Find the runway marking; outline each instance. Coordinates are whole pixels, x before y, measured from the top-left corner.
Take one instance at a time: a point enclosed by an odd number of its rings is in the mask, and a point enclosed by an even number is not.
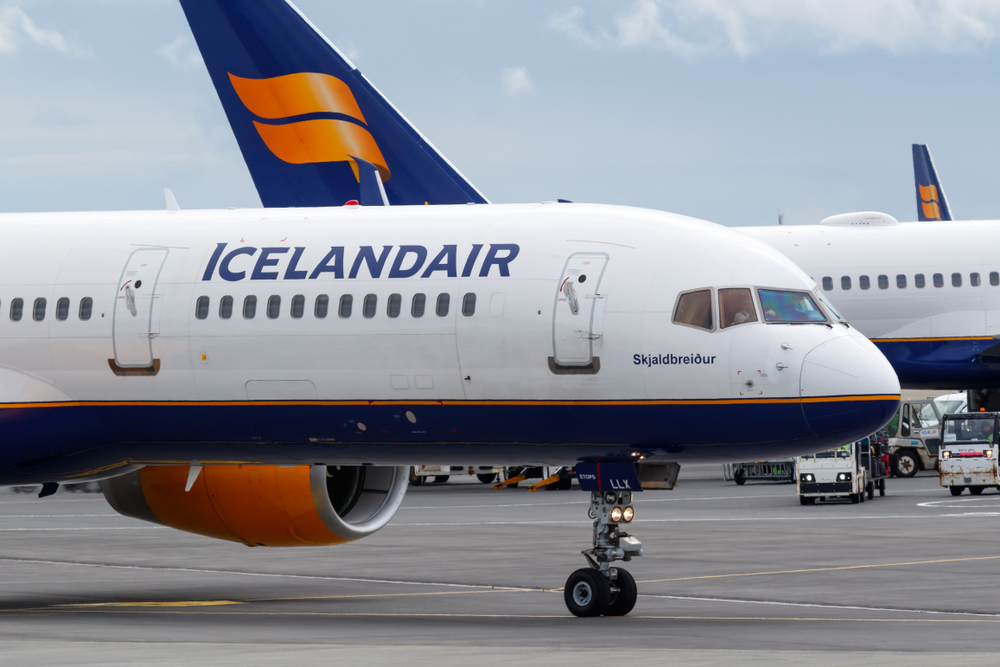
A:
[[[985,556],[981,557],[974,557],[906,562],[857,565],[764,572],[735,573],[674,578],[637,581],[637,583],[654,583],[711,579],[778,575],[785,574],[808,573],[878,568],[903,566],[993,560],[1000,559],[1000,556]]]
[[[338,576],[292,574],[286,573],[269,573],[225,570],[214,569],[127,565],[113,564],[0,557],[0,562],[68,566],[160,572],[178,572],[202,574],[282,578],[386,584],[497,590],[524,591],[541,590],[521,587],[435,582],[427,582]]]
[[[731,598],[684,596],[648,594],[640,594],[639,597],[690,601],[735,603],[780,606],[802,607],[811,608],[890,612],[912,613],[942,615],[957,615],[994,618],[1000,618],[1000,614],[984,612],[956,611],[883,607],[870,607],[854,605],[839,605],[816,603],[809,603]]]
[[[19,519],[42,518],[79,518],[88,517],[86,518],[100,517],[109,518],[107,517],[123,518],[123,515],[112,513],[107,513],[105,514],[55,514],[33,515],[4,515],[0,514],[0,519]]]
[[[244,604],[244,602],[227,600],[220,600],[216,601],[176,601],[154,602],[116,602],[94,603],[67,604],[53,605],[54,608],[80,608],[103,607],[200,607]]]
[[[164,526],[110,526],[106,527],[42,527],[20,528],[0,528],[0,532],[49,532],[72,531],[97,531],[120,530],[161,530],[167,528]]]
[[[986,518],[981,514],[967,514],[963,515],[947,514],[925,514],[923,515],[899,515],[823,516],[755,517],[733,517],[701,518],[635,519],[631,524],[668,523],[736,522],[802,522],[868,520],[905,520],[916,519],[923,520],[946,517]],[[397,527],[496,526],[509,525],[549,525],[556,526],[565,525],[592,524],[591,520],[563,520],[517,521],[446,522],[396,522],[387,524],[386,528]]]

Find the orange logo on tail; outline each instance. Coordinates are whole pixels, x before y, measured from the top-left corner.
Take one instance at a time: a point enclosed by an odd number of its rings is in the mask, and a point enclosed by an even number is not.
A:
[[[921,203],[923,212],[925,217],[930,220],[942,220],[939,206],[938,193],[936,186],[932,185],[924,186],[918,184],[918,188],[922,202]]]
[[[274,120],[315,113],[335,113],[355,119],[364,125],[341,119],[311,119],[282,124],[253,122],[263,141],[275,156],[288,163],[300,164],[349,161],[356,178],[360,181],[357,159],[366,160],[377,167],[383,183],[392,175],[376,142],[365,126],[366,122],[348,85],[333,76],[317,73],[299,73],[266,79],[248,79],[229,74],[234,89],[248,110],[260,118]]]

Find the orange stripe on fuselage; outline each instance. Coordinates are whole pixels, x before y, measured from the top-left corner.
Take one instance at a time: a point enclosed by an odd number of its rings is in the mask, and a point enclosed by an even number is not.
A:
[[[969,336],[967,337],[940,337],[918,338],[874,338],[870,340],[874,343],[887,343],[910,342],[931,342],[954,341],[962,341],[995,340],[990,336]]]

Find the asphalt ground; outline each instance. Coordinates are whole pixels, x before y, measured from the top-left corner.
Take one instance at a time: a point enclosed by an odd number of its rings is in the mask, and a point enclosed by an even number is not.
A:
[[[1000,626],[1000,599],[995,588],[999,566],[1000,493],[952,498],[931,474],[888,481],[886,496],[863,504],[835,503],[799,506],[792,484],[751,482],[741,487],[721,479],[721,465],[684,468],[676,490],[640,494],[631,531],[644,542],[645,555],[627,565],[639,583],[640,598],[631,616],[620,618],[576,619],[565,610],[560,589],[569,573],[585,564],[579,550],[589,546],[588,495],[577,490],[528,493],[522,488],[497,491],[469,479],[411,489],[391,525],[370,538],[341,547],[276,550],[218,542],[117,516],[99,494],[60,493],[46,499],[0,490],[0,659],[3,665],[217,664],[222,665],[350,664],[465,665],[550,664],[709,665],[739,662],[749,665],[980,665],[993,663]]]

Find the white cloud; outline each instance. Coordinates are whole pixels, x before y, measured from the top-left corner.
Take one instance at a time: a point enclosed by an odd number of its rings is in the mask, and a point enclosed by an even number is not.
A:
[[[824,53],[840,53],[872,49],[898,54],[925,52],[966,53],[988,46],[1000,35],[1000,2],[994,0],[740,0],[635,0],[631,7],[604,23],[614,25],[614,29],[588,27],[584,22],[584,11],[577,7],[551,17],[549,26],[582,44],[598,48],[655,48],[690,56],[705,53],[732,53],[740,57],[759,51],[795,45]]]
[[[0,53],[14,53],[18,51],[22,43],[26,41],[39,47],[53,50],[73,56],[85,56],[87,52],[72,45],[68,41],[59,31],[40,28],[34,22],[23,10],[17,7],[7,7],[0,11]]]
[[[505,89],[509,95],[514,96],[524,95],[532,92],[534,88],[526,67],[512,67],[503,69],[501,75],[501,80]]]
[[[204,62],[200,53],[196,48],[188,49],[187,46],[188,39],[184,36],[179,36],[174,41],[158,50],[158,53],[163,56],[172,64],[183,67],[201,67]]]

